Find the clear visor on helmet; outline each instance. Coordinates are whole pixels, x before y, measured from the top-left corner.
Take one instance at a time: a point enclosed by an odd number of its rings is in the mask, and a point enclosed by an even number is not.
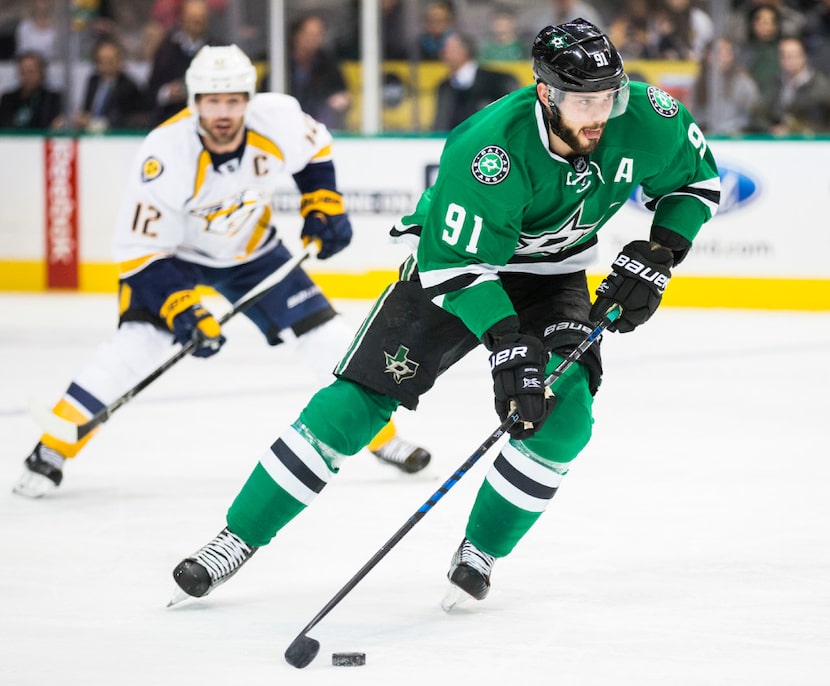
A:
[[[206,119],[229,118],[240,118],[244,116],[248,103],[248,93],[208,93],[206,94],[198,94],[196,98],[196,106],[200,116]]]
[[[549,105],[557,107],[563,119],[574,122],[598,122],[605,121],[620,115],[626,110],[629,98],[629,79],[625,74],[618,88],[591,92],[585,92],[565,91],[552,86],[548,86]]]

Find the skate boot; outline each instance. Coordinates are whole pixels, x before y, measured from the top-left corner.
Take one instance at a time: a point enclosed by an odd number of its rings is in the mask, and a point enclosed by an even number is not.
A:
[[[179,588],[169,602],[168,607],[173,605],[189,597],[203,597],[233,576],[258,548],[249,546],[245,542],[226,527],[215,538],[192,555],[178,564],[173,571],[173,577]]]
[[[381,462],[394,466],[406,473],[416,473],[425,468],[430,462],[431,454],[422,448],[407,442],[396,436],[372,452]]]
[[[56,489],[60,484],[63,477],[62,469],[65,457],[55,450],[47,447],[39,442],[24,462],[25,470],[13,488],[14,493],[32,498],[39,498]]]
[[[442,602],[443,609],[448,612],[461,603],[471,598],[482,601],[488,594],[490,589],[490,575],[495,561],[494,557],[476,548],[470,541],[465,538],[453,556],[448,574],[451,585]]]

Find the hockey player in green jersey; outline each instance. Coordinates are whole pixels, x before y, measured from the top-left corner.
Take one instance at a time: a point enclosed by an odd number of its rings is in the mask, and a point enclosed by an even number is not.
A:
[[[423,194],[415,211],[392,230],[393,236],[410,244],[414,253],[372,309],[336,370],[336,381],[317,392],[296,419],[265,452],[227,512],[225,529],[173,570],[180,597],[205,595],[227,579],[310,503],[337,472],[342,461],[365,446],[401,404],[413,411],[439,375],[481,343],[489,350],[497,414],[504,420],[514,404],[522,421],[514,425],[479,490],[448,575],[455,597],[485,598],[495,560],[509,554],[545,510],[573,460],[588,443],[592,429],[592,403],[603,370],[596,343],[555,382],[555,400],[545,395],[544,378],[564,359],[613,305],[621,305],[622,315],[608,328],[628,333],[653,316],[674,268],[683,260],[702,225],[714,215],[721,195],[717,169],[705,138],[687,110],[667,93],[645,83],[630,83],[618,52],[600,30],[583,19],[541,30],[532,48],[535,84],[500,99],[453,129],[446,142],[435,184]],[[653,214],[651,228],[621,250],[592,305],[584,269],[593,260],[598,233],[640,184]]]

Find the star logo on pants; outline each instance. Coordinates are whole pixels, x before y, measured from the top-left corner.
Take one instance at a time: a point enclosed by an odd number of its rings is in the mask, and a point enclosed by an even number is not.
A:
[[[398,385],[404,380],[414,377],[420,364],[411,360],[407,356],[410,351],[407,347],[400,345],[397,351],[394,355],[384,352],[386,364],[385,373],[391,373],[395,381]]]

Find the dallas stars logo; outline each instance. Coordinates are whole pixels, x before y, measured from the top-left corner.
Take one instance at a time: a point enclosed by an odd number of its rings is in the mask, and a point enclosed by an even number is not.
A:
[[[554,26],[554,30],[548,40],[547,46],[558,50],[569,46],[573,43],[571,35]]]
[[[420,364],[406,357],[410,351],[407,347],[400,345],[394,356],[384,352],[386,365],[385,373],[391,373],[395,381],[398,385],[404,380],[414,377]]]
[[[476,179],[481,183],[488,185],[494,185],[499,183],[507,177],[510,169],[510,160],[505,150],[498,146],[493,145],[483,148],[475,157],[471,166],[471,171]]]
[[[674,117],[679,112],[679,106],[675,99],[668,93],[651,85],[647,90],[647,95],[652,106],[657,113],[666,118]]]
[[[522,234],[519,239],[516,254],[527,255],[536,255],[542,253],[555,253],[573,245],[581,239],[595,231],[601,220],[593,223],[582,223],[582,217],[584,206],[583,202],[574,212],[558,229],[537,235]]]

